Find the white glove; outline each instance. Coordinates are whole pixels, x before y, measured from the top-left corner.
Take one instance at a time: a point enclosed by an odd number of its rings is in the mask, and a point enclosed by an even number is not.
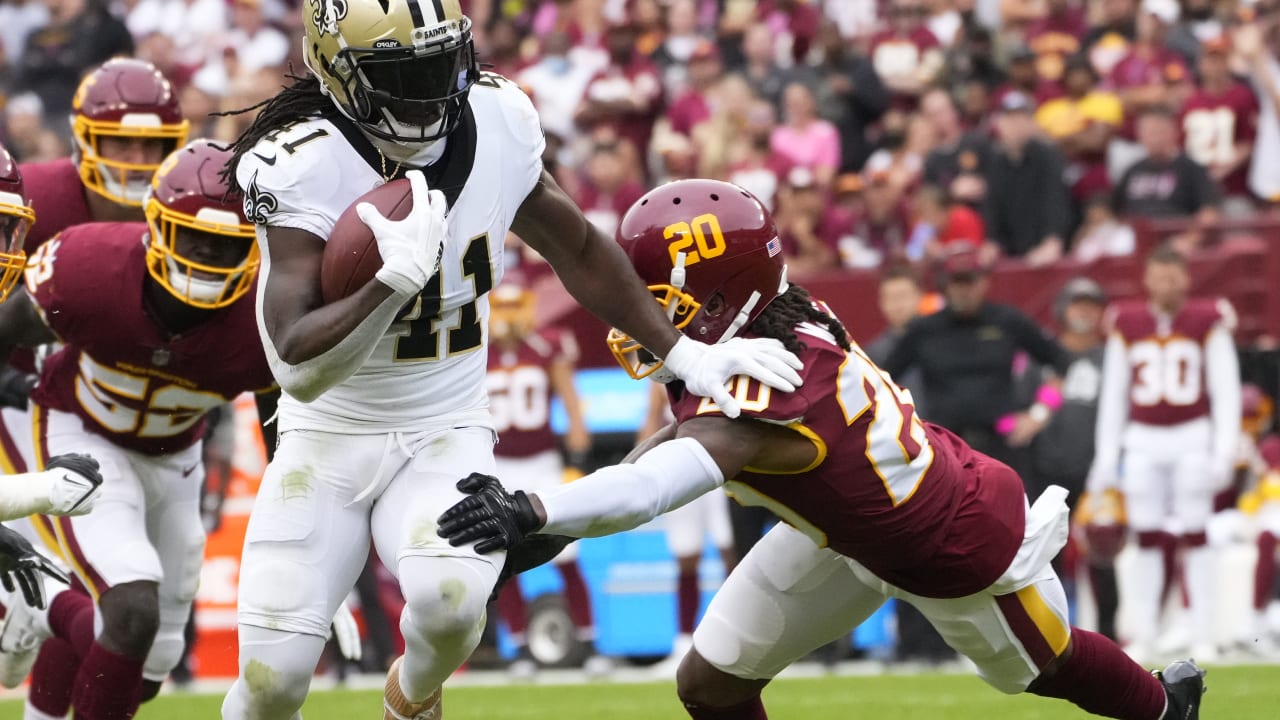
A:
[[[103,479],[97,461],[87,455],[79,454],[65,454],[52,457],[46,465],[46,469],[50,482],[48,495],[51,508],[48,514],[77,516],[89,513],[95,504]]]
[[[754,339],[734,338],[716,345],[703,344],[682,335],[664,359],[664,365],[684,382],[687,390],[696,395],[711,398],[728,418],[737,418],[742,410],[727,389],[728,380],[737,375],[747,375],[770,387],[785,392],[791,392],[803,382],[797,371],[803,368],[803,364],[795,354],[787,350],[779,340],[758,338]]]
[[[354,663],[358,663],[362,658],[362,645],[359,629],[355,619],[345,601],[335,614],[332,622],[333,636],[343,657]]]
[[[438,270],[447,231],[446,213],[447,203],[442,191],[428,189],[425,178],[420,170],[406,172],[412,191],[412,208],[404,220],[394,221],[385,218],[371,203],[363,202],[356,206],[357,215],[369,228],[375,237],[383,264],[375,275],[376,279],[401,294],[408,296],[416,295]]]

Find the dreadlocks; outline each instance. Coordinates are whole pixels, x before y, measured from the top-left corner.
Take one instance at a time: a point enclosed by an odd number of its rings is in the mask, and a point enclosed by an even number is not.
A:
[[[260,109],[259,113],[246,130],[239,136],[231,147],[232,155],[222,172],[222,179],[230,185],[236,185],[235,174],[240,158],[251,149],[265,136],[300,121],[337,112],[336,107],[322,91],[318,79],[310,75],[302,76],[290,72],[285,75],[293,83],[283,87],[279,93],[269,99],[245,108],[218,113],[214,115],[225,116],[238,115]]]
[[[787,350],[798,354],[806,348],[794,331],[796,325],[807,322],[824,326],[833,336],[840,347],[847,351],[852,350],[846,331],[840,321],[816,305],[806,290],[796,285],[790,285],[787,291],[772,301],[749,327],[754,335],[780,340]]]

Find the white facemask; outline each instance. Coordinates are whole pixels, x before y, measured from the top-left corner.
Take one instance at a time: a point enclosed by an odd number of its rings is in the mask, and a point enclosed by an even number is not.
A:
[[[141,178],[130,180],[123,184],[119,181],[117,171],[102,163],[98,163],[98,169],[105,187],[109,193],[117,197],[122,197],[132,202],[141,203],[145,198],[150,184],[149,180]]]
[[[239,274],[231,276],[226,280],[207,280],[188,275],[185,269],[180,266],[171,255],[166,259],[169,269],[169,279],[171,284],[176,291],[197,302],[204,303],[215,303],[223,297],[228,286],[234,283],[238,279]]]

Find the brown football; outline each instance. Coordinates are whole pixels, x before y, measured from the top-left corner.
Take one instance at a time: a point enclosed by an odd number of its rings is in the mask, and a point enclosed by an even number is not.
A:
[[[375,237],[370,229],[357,215],[356,206],[362,202],[369,202],[385,217],[392,220],[403,220],[412,208],[411,184],[407,179],[397,179],[373,189],[356,200],[339,216],[327,241],[322,260],[321,285],[323,301],[327,304],[352,295],[372,279],[382,264]]]

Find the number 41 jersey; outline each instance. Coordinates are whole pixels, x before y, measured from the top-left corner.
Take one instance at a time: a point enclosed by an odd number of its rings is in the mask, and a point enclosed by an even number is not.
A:
[[[280,430],[307,429],[352,433],[432,430],[462,424],[491,426],[484,387],[487,355],[484,350],[488,311],[487,292],[501,279],[503,242],[517,211],[541,176],[544,140],[532,102],[516,85],[488,72],[472,89],[457,130],[418,155],[431,162],[422,167],[429,187],[443,191],[449,204],[448,229],[440,269],[417,298],[407,304],[380,340],[364,365],[351,377],[308,404],[284,394],[280,403]],[[240,159],[236,179],[244,192],[246,216],[256,224],[263,258],[262,273],[269,278],[270,264],[264,228],[272,226],[300,229],[327,240],[339,215],[364,193],[414,167],[383,156],[353,124],[338,113],[303,121],[264,138]],[[259,311],[259,332],[267,342]]]
[[[986,589],[1006,572],[1021,545],[1025,531],[1025,497],[1019,477],[1007,467],[972,450],[956,436],[915,416],[909,393],[897,387],[857,346],[846,353],[825,328],[805,323],[795,329],[805,348],[801,353],[803,384],[793,393],[778,392],[740,375],[730,389],[742,408],[742,417],[786,426],[810,440],[817,451],[815,460],[804,470],[783,474],[748,468],[725,485],[740,504],[766,506],[821,547],[828,547],[861,563],[885,581],[914,594],[937,598],[960,597]],[[690,395],[676,382],[668,389],[677,422],[723,414],[711,400]]]

